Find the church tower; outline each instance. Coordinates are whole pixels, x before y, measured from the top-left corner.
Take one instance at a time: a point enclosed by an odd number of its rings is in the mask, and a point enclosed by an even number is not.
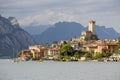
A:
[[[90,31],[94,34],[92,35],[96,35],[96,30],[95,21],[91,20],[92,21],[89,21],[88,27],[88,31]]]

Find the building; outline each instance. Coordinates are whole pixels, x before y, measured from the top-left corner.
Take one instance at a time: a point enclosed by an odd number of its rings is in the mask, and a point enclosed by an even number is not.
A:
[[[86,41],[93,40],[98,40],[97,33],[96,35],[96,30],[95,21],[91,20],[90,22],[89,20],[88,27],[88,31],[82,31],[81,35],[82,33],[81,38],[81,39]]]
[[[98,52],[103,53],[107,51],[113,53],[114,53],[114,50],[117,45],[117,41],[115,40],[99,40],[97,44],[97,48],[96,52]]]
[[[22,50],[20,54],[21,54],[21,60],[25,61],[30,59],[34,56],[33,55],[30,50]]]
[[[50,59],[58,59],[58,55],[60,54],[60,50],[56,48],[49,48],[48,51],[47,58]]]
[[[57,43],[53,43],[46,51],[44,55],[46,59],[58,59],[58,55],[60,54],[60,45]]]
[[[90,20],[88,24],[89,28],[88,26],[88,31],[92,32],[93,35],[96,35],[96,30],[95,21],[91,20]]]
[[[72,41],[78,42],[82,42],[92,40],[98,40],[98,35],[97,37],[96,30],[95,21],[91,20],[90,22],[89,20],[88,26],[88,30],[86,32],[84,29],[81,33],[81,36],[79,37],[72,38]]]
[[[86,51],[90,52],[88,51],[94,51],[94,54],[101,53],[106,53],[107,52],[114,53],[114,50],[117,45],[117,41],[115,40],[95,40],[97,41],[92,41],[94,42],[90,41],[85,44],[83,44],[83,49],[81,50]]]
[[[39,54],[40,56],[40,58],[44,58],[44,55],[48,48],[47,46],[37,45],[33,45],[29,46],[29,51],[30,49],[33,54],[33,58],[35,58],[35,54]]]

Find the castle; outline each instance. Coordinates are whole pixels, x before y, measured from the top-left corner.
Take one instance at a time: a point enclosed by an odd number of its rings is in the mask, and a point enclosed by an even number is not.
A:
[[[72,46],[70,47],[72,47],[74,51],[76,51],[80,52],[81,55],[83,55],[83,57],[80,58],[80,60],[86,60],[88,58],[89,61],[89,57],[84,57],[85,54],[89,53],[93,53],[92,54],[93,57],[97,55],[98,54],[105,54],[105,56],[107,52],[108,54],[108,52],[113,54],[114,52],[115,54],[115,48],[118,44],[117,45],[118,41],[116,40],[98,40],[97,33],[96,35],[96,30],[95,21],[91,20],[90,22],[89,20],[88,26],[88,30],[83,30],[80,37],[78,37],[72,38],[72,41],[66,40],[61,40],[61,41],[57,43],[53,43],[51,46],[37,45],[33,45],[29,46],[29,49],[27,50],[22,50],[21,53],[22,60],[39,59],[57,60],[58,59],[59,61],[59,55],[61,54],[60,50],[62,45],[64,44],[68,44]],[[113,56],[111,59],[111,61],[115,59],[116,60],[120,60],[120,57],[118,56]],[[71,56],[71,59],[75,60],[73,59],[75,59],[74,56]],[[81,52],[82,52],[84,53],[81,54]]]
[[[88,30],[87,31],[83,30],[80,37],[78,37],[72,38],[72,41],[82,42],[85,41],[94,40],[98,40],[97,33],[96,35],[96,30],[95,21],[91,20],[90,20],[88,24]]]

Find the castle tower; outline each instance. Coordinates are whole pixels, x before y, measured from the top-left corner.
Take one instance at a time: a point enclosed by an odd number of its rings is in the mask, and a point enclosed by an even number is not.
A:
[[[96,34],[96,30],[95,21],[91,20],[92,21],[89,21],[88,27],[88,31],[91,31],[95,36]]]

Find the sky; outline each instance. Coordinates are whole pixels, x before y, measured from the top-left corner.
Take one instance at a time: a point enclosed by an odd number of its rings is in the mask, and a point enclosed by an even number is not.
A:
[[[13,16],[16,17],[20,25],[23,27],[31,25],[35,26],[38,25],[44,25],[53,24],[57,22],[62,21],[77,22],[83,25],[83,26],[87,26],[89,20],[94,20],[96,21],[96,25],[105,26],[109,28],[111,27],[115,29],[116,31],[120,32],[120,0],[0,0],[0,14],[5,17]]]

